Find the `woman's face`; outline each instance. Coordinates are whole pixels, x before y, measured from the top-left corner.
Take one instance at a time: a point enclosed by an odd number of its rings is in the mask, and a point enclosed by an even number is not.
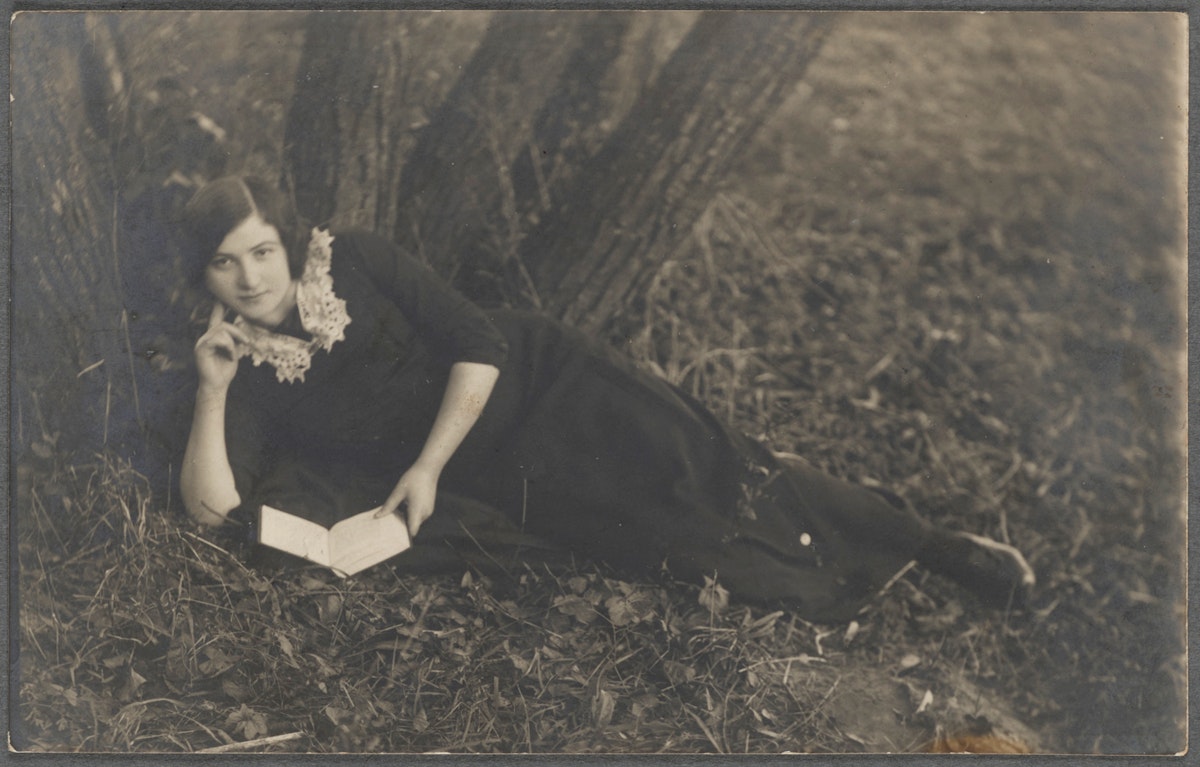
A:
[[[225,236],[205,270],[205,282],[211,293],[222,303],[250,322],[268,328],[274,328],[281,324],[296,305],[296,285],[290,274],[287,255],[276,227],[266,224],[257,214],[253,214]]]

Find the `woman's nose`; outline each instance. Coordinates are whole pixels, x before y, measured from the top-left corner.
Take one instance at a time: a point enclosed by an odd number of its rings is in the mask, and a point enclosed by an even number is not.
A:
[[[252,265],[243,265],[239,271],[239,286],[246,288],[252,288],[257,286],[260,277],[258,272]]]

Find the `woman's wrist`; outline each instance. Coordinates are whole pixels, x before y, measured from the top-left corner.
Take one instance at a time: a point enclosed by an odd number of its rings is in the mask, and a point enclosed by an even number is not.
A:
[[[444,463],[432,458],[426,457],[418,457],[410,469],[430,475],[435,480],[439,478],[444,467]]]
[[[224,406],[226,399],[229,386],[218,383],[207,382],[202,380],[197,390],[196,402],[198,407],[202,404],[209,406]]]
[[[214,527],[224,524],[228,518],[228,512],[224,514],[215,511],[206,504],[201,504],[199,508],[193,509],[189,508],[188,510],[193,520],[198,524],[209,527]]]

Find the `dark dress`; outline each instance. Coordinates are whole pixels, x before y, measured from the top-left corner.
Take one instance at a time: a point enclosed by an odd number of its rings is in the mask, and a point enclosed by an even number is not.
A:
[[[227,413],[227,448],[244,509],[268,503],[328,524],[381,503],[424,446],[442,399],[451,365],[458,360],[494,364],[502,371],[482,415],[442,473],[436,509],[415,543],[440,547],[459,534],[477,543],[500,530],[477,510],[496,509],[513,532],[533,535],[639,576],[661,573],[698,584],[709,575],[742,600],[785,605],[812,620],[847,619],[917,552],[929,527],[914,514],[894,507],[874,493],[803,467],[782,466],[760,445],[728,428],[688,395],[637,367],[614,350],[558,323],[531,314],[508,311],[484,312],[445,286],[436,275],[377,236],[362,232],[336,232],[330,274],[352,320],[330,352],[316,351],[304,382],[280,383],[270,365],[255,366],[245,357],[230,389]],[[303,336],[297,315],[281,330]],[[420,544],[396,560],[419,556]]]

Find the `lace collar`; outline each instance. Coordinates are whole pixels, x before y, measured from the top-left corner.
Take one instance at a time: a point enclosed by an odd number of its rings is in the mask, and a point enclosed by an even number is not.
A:
[[[297,306],[302,327],[312,338],[308,340],[268,330],[245,321],[240,315],[232,323],[244,331],[249,341],[244,347],[244,355],[249,355],[254,365],[259,367],[264,361],[275,367],[277,379],[281,382],[303,381],[312,360],[312,354],[319,349],[330,351],[335,343],[345,339],[344,329],[352,321],[346,311],[346,303],[333,292],[334,283],[330,271],[333,236],[328,232],[314,227],[308,247],[304,271],[299,281],[296,296]]]

